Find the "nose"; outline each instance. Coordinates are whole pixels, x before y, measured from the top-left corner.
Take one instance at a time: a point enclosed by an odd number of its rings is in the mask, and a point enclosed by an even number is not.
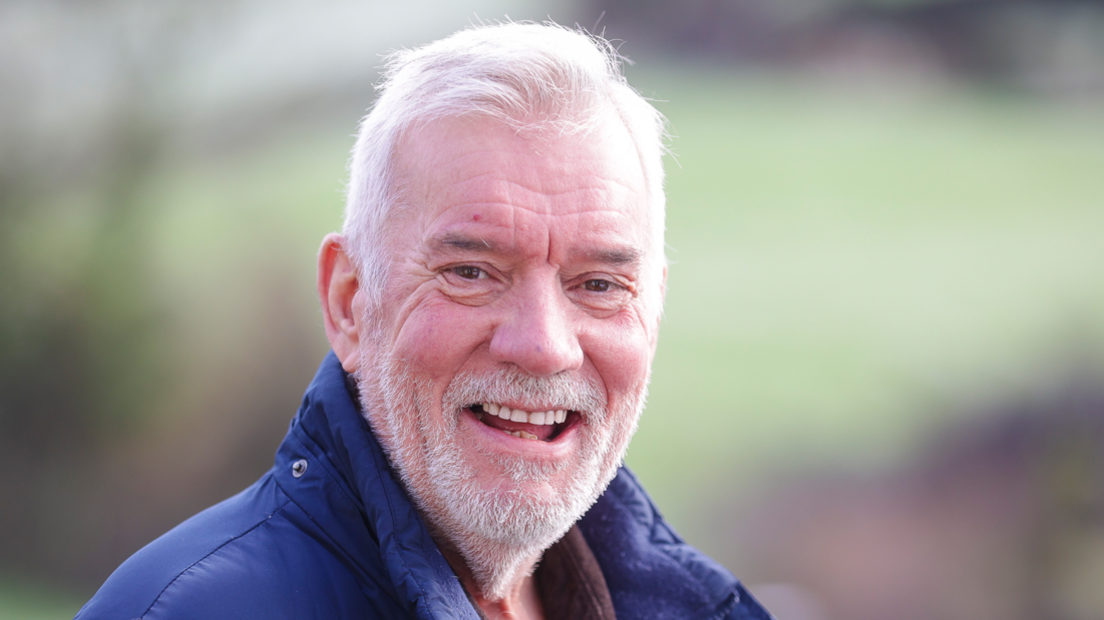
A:
[[[555,282],[532,282],[515,287],[510,303],[505,304],[502,318],[495,328],[490,344],[490,354],[495,361],[515,364],[522,370],[534,376],[549,376],[560,372],[577,369],[582,365],[583,355],[570,301],[566,298],[556,277]]]

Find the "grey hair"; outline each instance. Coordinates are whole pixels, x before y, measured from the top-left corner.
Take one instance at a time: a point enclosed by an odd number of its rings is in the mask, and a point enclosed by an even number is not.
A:
[[[520,132],[555,132],[562,134],[585,134],[597,128],[608,110],[621,120],[633,138],[647,181],[652,210],[654,256],[662,258],[665,211],[663,156],[667,122],[653,106],[628,85],[621,71],[624,60],[610,42],[599,36],[549,23],[511,22],[470,28],[419,48],[394,52],[387,57],[376,101],[361,123],[351,157],[343,233],[347,241],[345,249],[353,264],[369,303],[379,304],[389,264],[382,249],[387,218],[400,200],[394,187],[396,149],[405,133],[434,120],[477,114],[497,120]]]

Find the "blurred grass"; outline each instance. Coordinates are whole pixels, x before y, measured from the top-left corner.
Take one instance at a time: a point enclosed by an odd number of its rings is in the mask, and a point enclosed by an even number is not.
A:
[[[648,407],[628,459],[677,528],[708,551],[710,534],[701,517],[721,498],[750,491],[779,471],[834,467],[883,468],[900,462],[964,400],[1031,389],[1072,364],[1098,364],[1104,343],[1104,112],[1067,103],[1020,99],[966,89],[867,88],[850,92],[805,81],[677,69],[632,75],[634,84],[657,97],[673,125],[678,163],[668,162],[670,275],[666,311]],[[172,329],[161,348],[172,352],[176,386],[160,416],[205,410],[201,388],[263,358],[301,354],[312,367],[326,347],[314,295],[314,256],[323,234],[339,227],[344,163],[355,118],[277,132],[262,144],[242,149],[169,157],[143,183],[140,243],[150,292],[162,301]],[[82,250],[82,230],[91,227],[80,196],[67,196],[39,212],[41,235],[25,237],[50,276],[63,283]],[[0,583],[0,618],[70,617],[77,607],[51,595],[37,596]],[[310,345],[291,353],[271,350],[279,340],[264,316],[288,316]],[[290,402],[271,419],[280,429],[297,403]]]
[[[72,618],[84,603],[70,593],[57,591],[37,585],[27,583],[23,581],[0,575],[0,618],[7,620],[56,620]]]
[[[885,468],[901,463],[954,410],[975,399],[1028,392],[1076,366],[1100,367],[1104,336],[1104,115],[1097,109],[968,90],[894,89],[892,84],[852,91],[784,80],[685,72],[643,77],[673,124],[679,165],[668,165],[669,294],[648,408],[628,459],[671,519],[706,548],[702,503],[739,494],[779,473],[816,468]]]

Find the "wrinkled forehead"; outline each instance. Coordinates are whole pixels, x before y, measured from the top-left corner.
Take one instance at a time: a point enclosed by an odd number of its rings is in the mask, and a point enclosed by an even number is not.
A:
[[[629,225],[640,230],[642,258],[662,260],[662,218],[655,226],[655,202],[637,144],[619,116],[611,109],[588,127],[566,126],[538,121],[522,126],[475,115],[434,120],[414,126],[401,137],[394,152],[394,176],[395,208],[386,227],[392,232],[407,228],[402,224],[436,215],[435,209],[466,202],[469,188],[478,187],[478,200],[514,205],[534,210],[549,209],[551,215],[572,216],[571,209],[618,211],[627,216]]]

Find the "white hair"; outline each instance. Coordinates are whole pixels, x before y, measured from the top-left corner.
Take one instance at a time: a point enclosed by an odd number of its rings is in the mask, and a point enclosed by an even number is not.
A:
[[[652,210],[652,240],[655,257],[662,258],[665,208],[662,159],[666,134],[664,117],[628,85],[622,73],[623,59],[610,42],[598,36],[549,23],[513,22],[469,28],[420,48],[389,54],[375,104],[361,123],[351,158],[343,234],[347,240],[346,249],[370,304],[379,304],[388,265],[382,249],[386,220],[398,201],[394,185],[395,151],[405,133],[433,120],[477,114],[498,120],[520,132],[553,132],[584,135],[596,129],[610,110],[621,120],[635,143],[647,181]]]

